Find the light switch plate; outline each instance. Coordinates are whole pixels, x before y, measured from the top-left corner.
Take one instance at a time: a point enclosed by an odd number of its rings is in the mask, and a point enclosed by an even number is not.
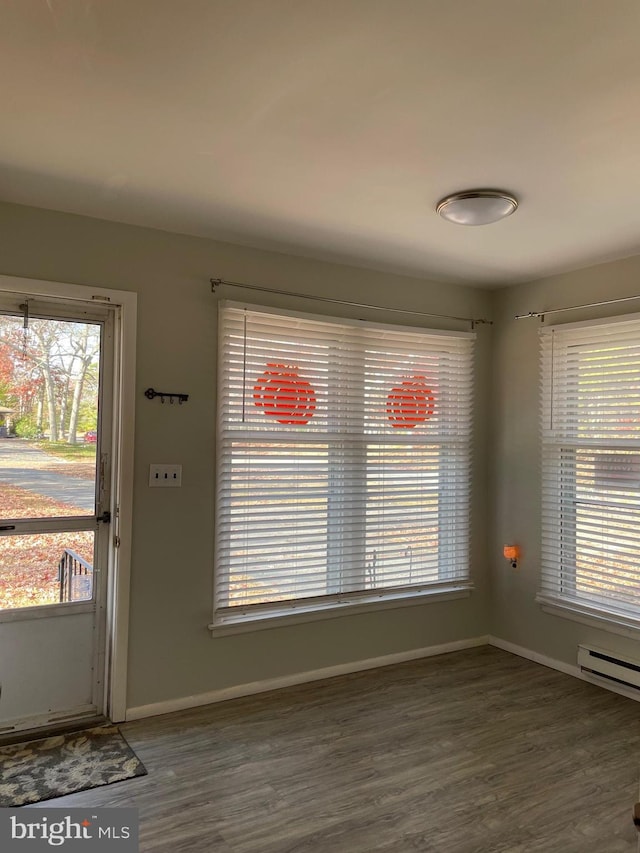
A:
[[[165,488],[172,487],[181,487],[182,465],[178,464],[150,464],[149,487],[161,487]]]

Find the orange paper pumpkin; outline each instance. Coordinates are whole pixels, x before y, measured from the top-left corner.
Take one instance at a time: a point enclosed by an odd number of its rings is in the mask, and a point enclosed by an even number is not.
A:
[[[316,407],[316,400],[315,391],[309,383],[298,375],[296,366],[274,363],[267,363],[267,369],[258,379],[254,387],[254,402],[257,407],[261,407],[266,416],[274,418],[281,424],[306,425],[312,417]]]
[[[387,415],[393,427],[398,428],[411,429],[430,418],[434,412],[435,397],[433,391],[428,387],[424,376],[413,376],[402,381],[398,387],[394,387],[387,397]]]

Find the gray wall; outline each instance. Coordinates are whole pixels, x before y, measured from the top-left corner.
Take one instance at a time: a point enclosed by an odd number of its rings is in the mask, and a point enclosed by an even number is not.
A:
[[[491,519],[492,543],[489,554],[491,597],[491,631],[495,636],[547,656],[576,665],[577,643],[589,643],[623,653],[637,653],[637,641],[542,612],[535,599],[540,580],[540,476],[539,319],[513,320],[516,314],[594,302],[640,294],[640,256],[626,259],[494,292],[493,410],[491,422],[495,518]],[[546,322],[571,322],[640,311],[640,300],[620,305],[574,311],[548,316]],[[502,556],[502,545],[514,542],[521,546],[522,558],[518,569],[514,571]]]
[[[440,313],[485,316],[490,311],[491,296],[481,290],[412,279],[77,216],[0,203],[0,273],[128,290],[138,293],[136,449],[128,705],[132,707],[250,682],[481,635],[489,630],[486,568],[488,487],[487,420],[490,409],[491,327],[479,327],[475,379],[477,411],[474,450],[471,568],[477,591],[468,599],[420,605],[212,639],[207,627],[212,615],[214,435],[216,356],[216,298],[210,294],[209,278],[213,276],[289,290]],[[146,486],[150,462],[177,462],[183,465],[182,490],[151,490]],[[142,393],[149,386],[189,393],[189,402],[181,407],[147,402]],[[264,297],[271,304],[313,310],[313,303]],[[381,321],[402,322],[398,316],[358,311],[358,315]],[[252,296],[236,290],[230,297],[250,300]],[[339,314],[341,309],[321,306],[321,312]]]

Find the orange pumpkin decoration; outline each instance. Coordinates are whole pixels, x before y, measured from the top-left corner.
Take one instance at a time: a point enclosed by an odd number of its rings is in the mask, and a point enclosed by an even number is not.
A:
[[[280,424],[303,425],[308,423],[313,416],[316,406],[316,400],[315,391],[309,383],[298,375],[296,366],[274,363],[267,363],[267,369],[258,379],[254,387],[254,402],[257,407],[263,408],[264,414],[277,420]]]
[[[412,429],[418,424],[424,422],[433,415],[435,407],[435,399],[434,392],[427,386],[425,376],[414,376],[402,381],[399,387],[394,387],[387,397],[387,415],[394,428]]]

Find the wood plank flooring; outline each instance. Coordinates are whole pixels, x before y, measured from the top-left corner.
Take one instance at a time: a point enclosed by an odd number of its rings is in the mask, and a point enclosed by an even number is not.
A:
[[[639,837],[630,820],[640,778],[640,704],[494,648],[485,647],[337,678],[124,725],[121,729],[149,771],[149,776],[61,798],[41,805],[88,806],[137,806],[140,813],[141,851],[209,853],[497,853],[636,853]]]

